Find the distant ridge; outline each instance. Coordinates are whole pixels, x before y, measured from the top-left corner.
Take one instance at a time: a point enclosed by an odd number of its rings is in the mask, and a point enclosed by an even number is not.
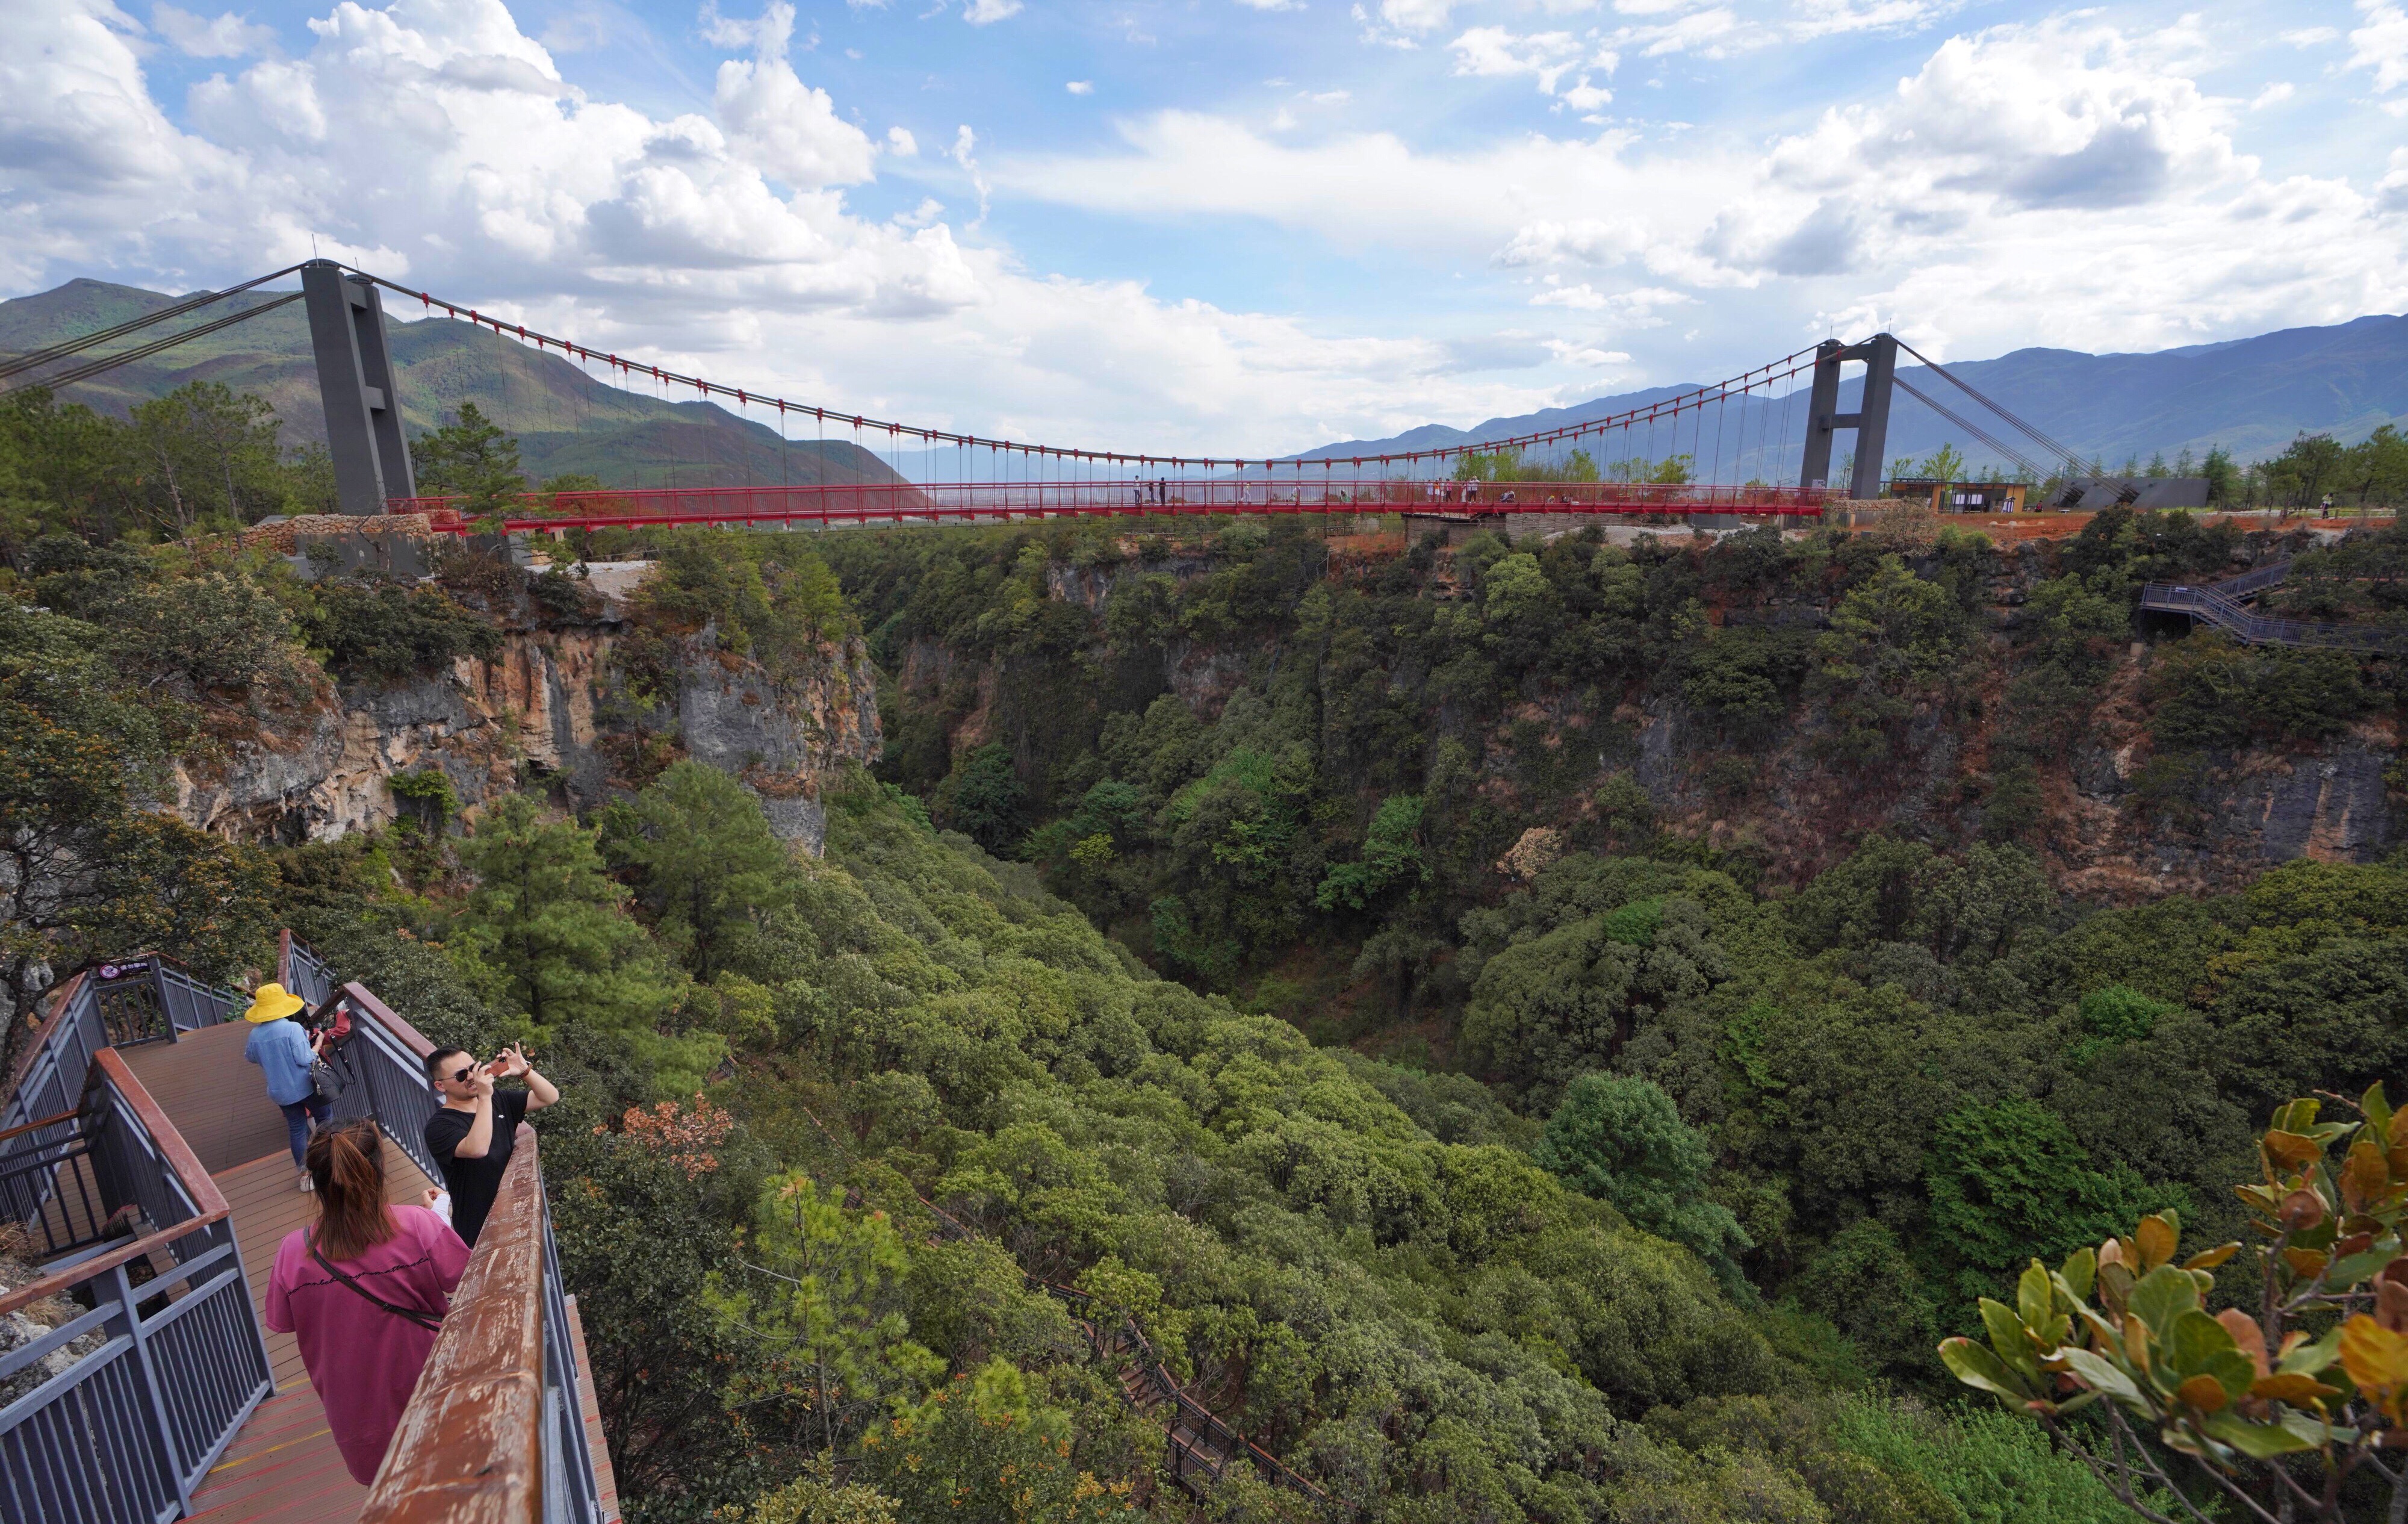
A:
[[[776,431],[708,401],[672,402],[630,392],[588,376],[568,361],[455,320],[421,320],[403,303],[387,306],[405,425],[413,434],[437,426],[464,402],[472,402],[520,440],[523,463],[536,481],[571,472],[594,475],[609,487],[721,486],[781,482],[886,482],[900,480],[882,459],[847,439],[781,439]],[[262,395],[276,409],[287,444],[324,441],[325,428],[305,314],[297,304],[64,389],[62,396],[116,415],[190,381],[209,381]],[[131,287],[79,279],[48,292],[0,303],[0,355],[29,352],[172,304],[178,297]],[[274,293],[229,297],[223,311],[273,300]],[[147,332],[96,352],[157,337]],[[191,321],[220,314],[211,307]]]
[[[2408,429],[2408,316],[2373,315],[2329,326],[2303,327],[2143,354],[2094,354],[2037,347],[1948,367],[2081,453],[2109,466],[2221,446],[2244,461],[2274,455],[2300,432],[2329,432],[2350,443],[2387,422]],[[711,401],[673,402],[624,390],[588,376],[569,362],[456,321],[418,321],[399,303],[390,309],[406,426],[423,431],[469,400],[521,439],[523,459],[537,479],[578,471],[620,487],[901,480],[897,473],[982,479],[1008,468],[978,452],[910,449],[889,460],[847,439],[789,439]],[[114,414],[195,379],[265,395],[276,409],[289,443],[324,439],[305,318],[297,305],[70,387],[65,395]],[[1758,400],[1695,431],[1695,415],[1615,448],[1584,442],[1603,465],[1628,454],[1694,453],[1727,480],[1793,480],[1807,406],[1802,391],[1779,403]],[[0,355],[32,351],[170,304],[176,296],[79,279],[40,294],[0,303]],[[1283,459],[1318,461],[1479,443],[1623,411],[1690,389],[1688,383],[1625,393],[1460,428],[1429,423],[1384,439],[1340,440]],[[1887,453],[1918,457],[1953,442],[1975,467],[2004,463],[1912,397],[1898,396]],[[1913,366],[1900,373],[1944,399],[1953,389]],[[1842,411],[1856,407],[1860,387],[1842,386]],[[272,299],[255,293],[228,300],[228,309]]]
[[[1947,368],[2087,457],[2103,457],[2111,469],[2135,454],[2143,463],[2159,451],[2172,462],[2185,447],[2200,454],[2219,444],[2243,461],[2276,454],[2300,432],[2329,432],[2351,443],[2387,422],[2408,429],[2408,317],[2377,314],[2329,326],[2286,329],[2241,339],[2139,354],[2091,354],[2055,349],[2024,349],[1992,360],[1948,362]],[[1620,412],[1692,388],[1686,383],[1602,397],[1561,409],[1486,420],[1466,430],[1428,424],[1387,439],[1342,441],[1302,453],[1301,459],[1317,460],[1478,443]],[[1807,402],[1801,392],[1782,406],[1759,403],[1750,409],[1744,428],[1726,427],[1722,456],[1774,482],[1794,476]],[[1921,456],[1949,442],[1977,464],[1995,455],[1913,398],[1900,394],[1894,404],[1888,454]],[[1712,420],[1704,442],[1662,428],[1650,451],[1643,430],[1629,453],[1656,455],[1716,450]],[[1961,412],[1954,390],[1918,367],[1901,367],[1900,374]],[[1862,388],[1843,385],[1842,411],[1855,409]]]

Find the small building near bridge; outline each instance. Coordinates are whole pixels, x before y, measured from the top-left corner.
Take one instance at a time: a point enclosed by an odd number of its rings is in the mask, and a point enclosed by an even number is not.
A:
[[[1887,495],[1893,498],[1920,499],[1928,503],[1935,511],[1944,513],[2014,512],[2022,510],[2028,489],[2025,483],[2006,482],[1950,482],[1932,479],[1899,478],[1890,482]]]

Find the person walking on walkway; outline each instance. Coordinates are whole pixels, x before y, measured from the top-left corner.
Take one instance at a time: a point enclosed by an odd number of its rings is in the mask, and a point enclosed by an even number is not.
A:
[[[271,1330],[294,1333],[308,1377],[324,1408],[329,1430],[353,1480],[372,1483],[413,1390],[470,1255],[461,1238],[430,1209],[436,1189],[428,1186],[418,1204],[388,1205],[380,1136],[374,1122],[360,1119],[323,1129],[311,1140],[306,1156],[317,1194],[317,1222],[287,1235],[278,1251],[265,1297],[265,1322]]]
[[[525,1115],[558,1101],[559,1090],[536,1071],[516,1044],[484,1065],[459,1048],[438,1048],[424,1060],[428,1080],[444,1103],[425,1124],[425,1143],[440,1166],[452,1199],[452,1221],[463,1241],[473,1246],[492,1206],[513,1149],[516,1128]],[[496,1092],[495,1080],[523,1076],[527,1088]]]
[[[308,1003],[277,983],[260,985],[252,1003],[243,1015],[253,1027],[245,1042],[245,1058],[264,1071],[267,1097],[282,1110],[288,1130],[288,1139],[301,1190],[311,1190],[314,1182],[304,1162],[313,1123],[322,1128],[329,1114],[329,1102],[316,1095],[311,1068],[316,1057],[313,1042],[296,1018]]]

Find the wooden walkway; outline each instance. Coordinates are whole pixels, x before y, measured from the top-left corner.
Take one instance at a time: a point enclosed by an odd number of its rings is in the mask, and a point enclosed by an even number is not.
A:
[[[314,1220],[314,1197],[299,1189],[281,1113],[265,1096],[262,1072],[241,1057],[248,1028],[237,1021],[183,1035],[179,1041],[122,1049],[122,1056],[197,1155],[227,1200],[254,1306],[262,1308],[278,1247],[291,1231]],[[337,1449],[292,1334],[265,1334],[275,1389],[252,1415],[197,1490],[190,1518],[216,1524],[352,1524],[368,1490],[351,1479]],[[381,1149],[390,1201],[414,1201],[430,1182],[388,1138]],[[594,1447],[609,1522],[618,1519],[617,1502],[590,1377],[580,1382],[589,1444]],[[582,1329],[572,1324],[582,1365]]]

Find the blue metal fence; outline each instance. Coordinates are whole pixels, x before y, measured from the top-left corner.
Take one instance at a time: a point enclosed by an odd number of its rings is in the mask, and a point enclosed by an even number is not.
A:
[[[92,1060],[93,1085],[79,1127],[93,1145],[83,1158],[108,1213],[141,1235],[110,1249],[110,1238],[50,1263],[45,1279],[0,1297],[0,1316],[46,1298],[64,1298],[89,1309],[0,1358],[0,1383],[44,1371],[50,1356],[96,1332],[103,1341],[0,1409],[0,1524],[164,1524],[188,1511],[194,1488],[272,1385],[271,1371],[225,1202],[117,1055],[101,1053]]]

